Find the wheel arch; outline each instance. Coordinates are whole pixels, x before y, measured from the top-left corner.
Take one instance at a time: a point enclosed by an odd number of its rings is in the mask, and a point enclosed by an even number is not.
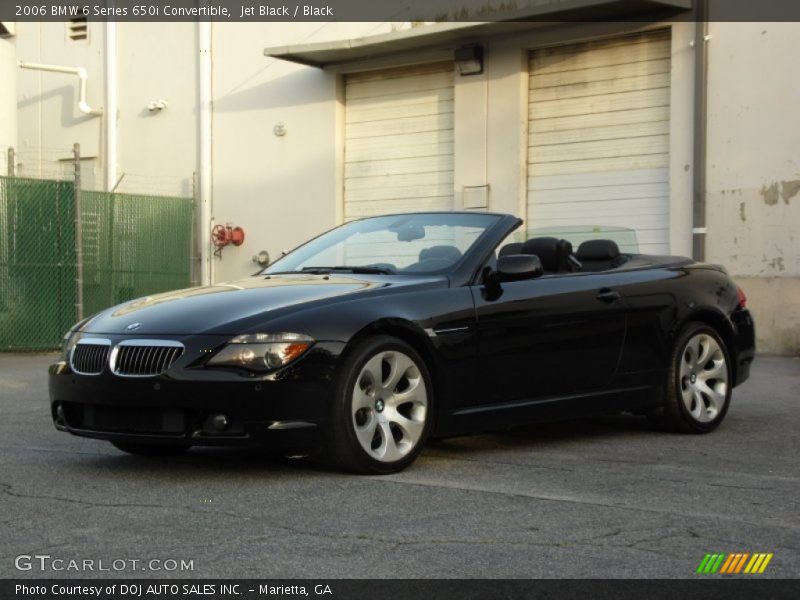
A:
[[[725,345],[728,352],[733,379],[735,382],[737,374],[737,350],[734,327],[730,320],[720,311],[712,308],[702,307],[693,310],[686,315],[677,325],[674,330],[672,337],[674,341],[687,324],[691,322],[700,322],[714,329],[721,337]]]
[[[385,318],[374,321],[363,327],[353,335],[347,343],[342,354],[346,356],[361,343],[368,338],[380,335],[385,335],[397,338],[408,344],[421,356],[427,367],[433,384],[433,407],[432,416],[434,420],[432,424],[435,430],[439,394],[443,393],[444,382],[437,358],[433,346],[425,332],[419,326],[408,320],[395,318]]]

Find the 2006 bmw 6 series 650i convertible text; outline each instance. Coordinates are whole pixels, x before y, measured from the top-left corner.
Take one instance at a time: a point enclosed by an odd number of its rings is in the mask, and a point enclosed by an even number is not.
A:
[[[701,433],[717,428],[730,406],[732,388],[746,379],[754,356],[754,326],[743,295],[722,267],[676,257],[621,253],[614,240],[587,239],[574,251],[568,240],[538,236],[521,243],[509,243],[509,237],[522,222],[515,216],[472,212],[394,215],[355,220],[311,240],[255,275],[235,282],[154,295],[115,306],[78,324],[66,334],[62,359],[50,367],[50,397],[55,427],[74,434],[108,440],[122,450],[145,455],[178,452],[194,445],[226,445],[262,442],[288,452],[321,451],[345,469],[369,473],[395,472],[412,463],[428,437],[474,433],[537,421],[628,411],[646,415],[672,430]]]

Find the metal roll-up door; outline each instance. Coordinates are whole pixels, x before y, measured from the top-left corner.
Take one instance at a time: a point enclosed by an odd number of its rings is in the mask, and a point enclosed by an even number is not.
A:
[[[636,230],[640,251],[646,253],[669,253],[669,193],[670,33],[668,29],[605,40],[537,50],[530,55],[527,229],[558,228],[576,225],[620,226]]]
[[[346,75],[345,84],[344,220],[373,215],[411,211],[452,210],[454,201],[453,180],[454,78],[452,63],[438,63]]]

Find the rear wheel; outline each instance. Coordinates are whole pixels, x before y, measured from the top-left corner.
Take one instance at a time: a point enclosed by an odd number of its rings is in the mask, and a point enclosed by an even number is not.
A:
[[[705,433],[714,430],[724,419],[730,403],[732,384],[731,362],[725,343],[716,331],[705,323],[691,322],[683,329],[673,348],[665,393],[665,405],[650,416],[656,423],[671,430],[690,433]]]
[[[387,336],[380,336],[358,345],[345,362],[334,405],[333,424],[330,434],[332,458],[341,468],[358,473],[382,474],[400,471],[413,462],[421,450],[430,431],[432,387],[429,373],[421,357],[411,346],[399,339]]]
[[[153,457],[178,455],[188,450],[189,446],[181,445],[145,444],[117,442],[111,442],[116,448],[124,452],[140,456],[146,456]]]

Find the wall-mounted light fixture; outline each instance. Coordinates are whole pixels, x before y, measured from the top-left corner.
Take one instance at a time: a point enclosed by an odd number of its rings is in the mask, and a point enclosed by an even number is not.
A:
[[[475,75],[483,73],[483,47],[479,45],[469,45],[455,50],[455,64],[458,71],[461,76]]]

